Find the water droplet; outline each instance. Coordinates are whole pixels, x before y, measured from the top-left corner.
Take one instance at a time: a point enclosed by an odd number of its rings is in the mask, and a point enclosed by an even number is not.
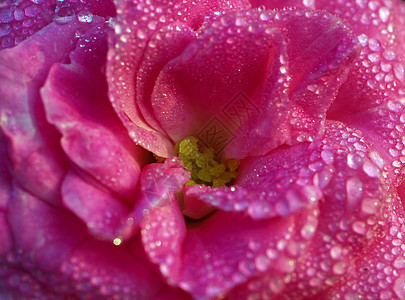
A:
[[[340,261],[335,264],[334,264],[332,268],[334,274],[335,273],[337,275],[341,275],[345,273],[346,267],[346,263],[344,261]]]
[[[333,259],[339,259],[341,257],[342,253],[342,247],[340,245],[336,245],[330,250],[330,254]]]
[[[145,39],[147,36],[145,31],[141,29],[138,29],[137,32],[137,37],[141,39]]]
[[[371,177],[375,177],[379,178],[381,174],[380,171],[376,165],[371,162],[367,160],[366,160],[363,165],[363,170],[365,173]]]
[[[400,277],[396,279],[393,289],[395,293],[398,297],[400,299],[405,299],[405,278],[404,276],[400,276]]]
[[[55,15],[54,17],[54,21],[58,24],[61,25],[66,24],[72,21],[73,20],[73,16],[69,15],[70,16],[59,16]]]
[[[265,256],[264,255],[260,255],[256,257],[255,261],[255,265],[257,269],[258,270],[262,272],[267,270],[270,264],[270,260]]]
[[[314,0],[303,0],[304,7],[305,6],[309,8],[313,8],[314,6]]]
[[[402,64],[397,62],[398,63],[394,63],[394,73],[398,80],[402,81],[402,83],[405,79],[405,69],[403,65]]]
[[[377,52],[381,50],[381,45],[379,41],[373,38],[372,38],[370,39],[369,40],[369,46],[370,50],[375,51],[373,52]]]
[[[40,12],[40,8],[39,10],[38,6],[34,5],[29,5],[31,6],[26,7],[24,10],[26,16],[29,17],[36,17]]]
[[[391,61],[391,60],[395,60],[397,57],[396,53],[395,51],[391,49],[388,49],[383,52],[383,57],[388,60]]]
[[[360,221],[357,221],[353,223],[352,227],[353,231],[361,235],[364,235],[366,231],[366,224],[364,222]]]
[[[368,39],[367,35],[363,34],[362,34],[357,37],[359,41],[363,47],[367,46],[368,42]]]
[[[11,31],[11,26],[8,24],[0,24],[0,37],[4,36],[10,33]]]
[[[362,202],[361,211],[362,209],[363,213],[370,214],[376,214],[379,208],[379,204],[380,204],[378,199],[370,198],[364,198]]]
[[[347,157],[347,163],[349,167],[353,169],[357,169],[362,165],[363,159],[359,156],[355,154],[349,153]]]
[[[389,9],[385,7],[381,7],[379,10],[379,16],[382,22],[386,23],[389,17],[390,13]]]
[[[363,184],[362,182],[359,178],[355,177],[351,177],[353,178],[349,178],[346,182],[346,191],[347,199],[349,207],[353,208],[356,207],[363,194]]]
[[[371,62],[376,63],[380,61],[380,54],[378,53],[372,53],[368,55],[368,58]]]
[[[395,260],[394,259],[393,266],[398,269],[402,269],[405,268],[405,257],[403,256],[398,256]]]
[[[4,23],[8,23],[14,20],[12,11],[8,8],[1,8],[0,11],[0,22]]]
[[[315,226],[314,226],[311,224],[306,224],[301,230],[301,235],[304,239],[308,239],[308,240],[312,238],[315,232]]]
[[[90,11],[86,10],[83,10],[79,12],[77,17],[80,22],[87,23],[91,23],[93,20],[93,15]]]

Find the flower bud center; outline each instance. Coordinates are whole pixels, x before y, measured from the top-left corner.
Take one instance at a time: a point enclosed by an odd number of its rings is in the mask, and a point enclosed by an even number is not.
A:
[[[237,170],[241,161],[232,158],[224,163],[217,162],[214,153],[211,149],[200,147],[198,143],[198,139],[192,136],[190,136],[176,143],[175,150],[177,154],[183,162],[184,166],[191,172],[191,180],[186,183],[186,185],[201,184],[214,187],[219,187],[232,185],[238,174]]]

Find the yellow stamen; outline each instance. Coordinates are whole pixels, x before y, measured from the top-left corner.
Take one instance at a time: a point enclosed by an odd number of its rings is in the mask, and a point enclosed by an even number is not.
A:
[[[236,159],[229,160],[225,163],[220,163],[215,160],[213,151],[207,148],[201,150],[198,144],[198,139],[192,136],[190,136],[177,143],[175,147],[175,151],[183,162],[184,166],[191,172],[191,180],[185,184],[187,185],[200,184],[216,187],[231,185],[233,181],[237,176],[237,170],[240,164],[240,161]]]

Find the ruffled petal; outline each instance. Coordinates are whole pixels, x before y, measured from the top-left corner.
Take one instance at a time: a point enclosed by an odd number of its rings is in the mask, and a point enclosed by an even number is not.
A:
[[[90,25],[75,21],[63,26],[53,23],[49,25],[32,37],[28,39],[15,48],[3,50],[0,54],[0,96],[2,100],[0,103],[1,117],[0,125],[5,135],[10,140],[9,152],[13,177],[27,189],[36,195],[51,202],[58,201],[58,196],[61,180],[66,170],[66,162],[62,154],[55,129],[46,122],[42,104],[40,100],[39,89],[43,84],[50,68],[54,63],[65,60],[77,41],[73,38],[76,31],[89,29]],[[47,47],[50,43],[54,47]]]
[[[132,203],[142,165],[145,161],[145,153],[141,148],[134,145],[112,108],[107,95],[107,83],[103,71],[107,49],[106,33],[104,28],[97,27],[87,32],[79,41],[77,48],[70,54],[71,64],[55,64],[51,69],[45,85],[41,91],[42,96],[48,121],[56,126],[62,137],[61,141],[62,147],[69,159],[81,169],[98,181],[104,186],[125,199],[128,203]]]
[[[359,299],[365,297],[379,299],[405,299],[405,260],[404,251],[405,239],[403,233],[405,212],[403,206],[403,198],[398,198],[395,192],[393,195],[386,198],[383,211],[376,216],[371,216],[368,222],[379,225],[370,239],[369,245],[366,249],[355,254],[355,259],[352,266],[348,267],[344,276],[329,288],[317,295],[316,299],[327,299],[332,297],[337,297]],[[332,255],[338,255],[341,251],[335,247],[330,250]],[[342,248],[344,252],[346,248]]]
[[[151,38],[156,32],[174,22],[180,22],[194,29],[200,27],[207,13],[214,11],[245,9],[250,7],[249,3],[243,0],[231,1],[186,1],[173,5],[172,2],[162,0],[150,1],[146,4],[139,1],[120,1],[116,1],[118,16],[115,27],[115,35],[111,35],[111,46],[108,57],[108,71],[110,98],[115,109],[134,141],[138,144],[158,155],[164,157],[174,156],[173,145],[167,135],[161,132],[157,132],[151,125],[158,126],[148,115],[148,106],[143,99],[138,99],[135,83],[147,48],[154,47],[153,41],[150,45]],[[159,60],[153,62],[156,71],[170,59],[170,55],[165,58],[161,57]],[[139,100],[142,109],[137,105]],[[147,116],[142,116],[143,110]],[[149,53],[154,51],[149,49]]]
[[[194,197],[209,206],[226,211],[239,212],[258,220],[280,216],[287,216],[303,209],[316,205],[318,201],[323,198],[323,190],[325,183],[317,185],[309,178],[313,172],[324,170],[325,176],[333,174],[333,153],[329,154],[330,160],[310,163],[311,153],[316,149],[312,149],[307,142],[287,149],[276,150],[265,156],[244,159],[240,167],[237,183],[233,187],[215,188],[200,186],[185,186],[184,201],[187,209],[188,201],[195,202]],[[324,156],[329,155],[326,150]]]
[[[91,22],[93,15],[108,17],[115,16],[115,8],[111,0],[82,1],[68,0],[55,2],[54,0],[18,0],[20,1],[4,0],[0,5],[0,50],[6,48],[13,47],[43,28],[54,20],[60,24],[65,24],[77,19],[82,22]]]
[[[158,78],[152,98],[152,103],[155,113],[163,128],[175,142],[191,135],[197,136],[206,146],[214,149],[218,156],[225,147],[225,156],[229,158],[242,158],[249,154],[263,154],[284,143],[292,144],[298,141],[312,140],[322,133],[326,110],[337,93],[340,83],[346,76],[358,52],[359,45],[356,39],[345,26],[329,14],[298,10],[271,12],[252,11],[233,13],[226,13],[221,16],[211,18],[203,27],[197,39],[189,45],[179,57],[171,61],[162,71]]]
[[[346,81],[340,89],[337,97],[328,113],[331,119],[339,119],[357,112],[361,112],[366,109],[375,107],[394,98],[405,95],[405,56],[403,55],[405,47],[405,33],[403,29],[405,25],[405,20],[403,16],[405,12],[405,3],[399,0],[389,1],[379,0],[375,1],[367,0],[358,1],[352,0],[341,2],[323,0],[303,1],[295,0],[289,1],[267,0],[252,0],[252,5],[256,7],[262,5],[269,9],[291,7],[289,6],[321,10],[325,10],[341,18],[357,37],[362,45],[361,55],[349,73]]]
[[[112,241],[119,235],[118,231],[122,226],[126,216],[130,213],[130,208],[120,199],[108,192],[104,191],[93,182],[88,183],[74,172],[70,171],[65,178],[62,187],[62,192],[63,202],[66,206],[86,223],[88,229],[92,235],[101,239]]]
[[[176,158],[168,159],[163,163],[150,164],[146,165],[142,171],[138,189],[135,198],[135,204],[120,232],[119,239],[126,240],[133,236],[138,230],[140,224],[147,215],[157,207],[166,207],[178,202],[178,195],[186,182],[190,180],[190,176],[189,172],[185,170],[181,161]]]
[[[15,250],[8,260],[8,267],[18,267],[29,273],[39,284],[31,287],[21,286],[16,287],[27,298],[38,293],[44,297],[47,293],[61,295],[70,298],[102,299],[114,296],[120,299],[148,299],[156,293],[163,287],[161,281],[145,263],[140,260],[124,246],[117,247],[112,244],[94,240],[89,237],[82,222],[68,212],[53,208],[42,201],[17,187],[9,207],[8,220],[11,226],[15,240]],[[21,277],[16,272],[17,280]],[[34,291],[37,287],[41,291]]]
[[[233,292],[248,298],[255,294],[266,294],[269,298],[282,297],[296,299],[306,298],[325,299],[323,292],[330,286],[338,286],[354,273],[359,272],[359,269],[354,269],[359,259],[363,259],[364,254],[372,251],[381,238],[382,223],[377,220],[386,219],[383,208],[388,206],[385,201],[387,195],[388,187],[384,182],[382,171],[384,167],[380,157],[362,137],[361,132],[353,130],[337,122],[328,122],[326,133],[321,142],[322,146],[318,142],[314,142],[318,149],[312,152],[308,163],[320,166],[327,157],[333,172],[323,167],[315,171],[310,169],[309,179],[316,185],[322,185],[323,199],[318,202],[319,211],[318,225],[309,244],[301,256],[295,270],[295,276],[286,281],[275,277],[271,274],[251,280],[248,286],[255,287],[250,290],[242,286]],[[270,283],[270,292],[267,287]],[[330,153],[325,156],[325,151]]]
[[[296,215],[285,218],[276,218],[264,221],[256,221],[236,214],[220,212],[199,223],[189,223],[186,236],[184,230],[185,224],[178,206],[173,203],[173,206],[152,211],[143,224],[142,236],[145,249],[151,260],[159,264],[162,273],[172,285],[176,285],[189,292],[197,298],[210,298],[222,295],[230,289],[246,281],[250,278],[267,272],[271,272],[283,278],[288,274],[294,271],[297,259],[300,255],[311,237],[304,238],[300,232],[309,224],[316,229],[317,223],[317,211],[306,211]]]
[[[404,181],[405,169],[405,99],[401,98],[386,102],[378,107],[363,111],[346,118],[341,119],[350,126],[360,129],[365,135],[376,150],[383,155],[381,159],[385,162],[386,168],[384,175],[387,179],[387,182],[396,186],[400,184]]]

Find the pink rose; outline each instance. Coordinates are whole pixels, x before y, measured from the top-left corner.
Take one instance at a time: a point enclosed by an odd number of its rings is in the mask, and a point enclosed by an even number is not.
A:
[[[398,0],[286,0],[180,1],[148,0],[144,1],[100,0],[91,2],[38,0],[8,1],[0,5],[0,288],[0,298],[15,299],[405,299],[405,189],[403,185],[405,170],[405,4]]]

